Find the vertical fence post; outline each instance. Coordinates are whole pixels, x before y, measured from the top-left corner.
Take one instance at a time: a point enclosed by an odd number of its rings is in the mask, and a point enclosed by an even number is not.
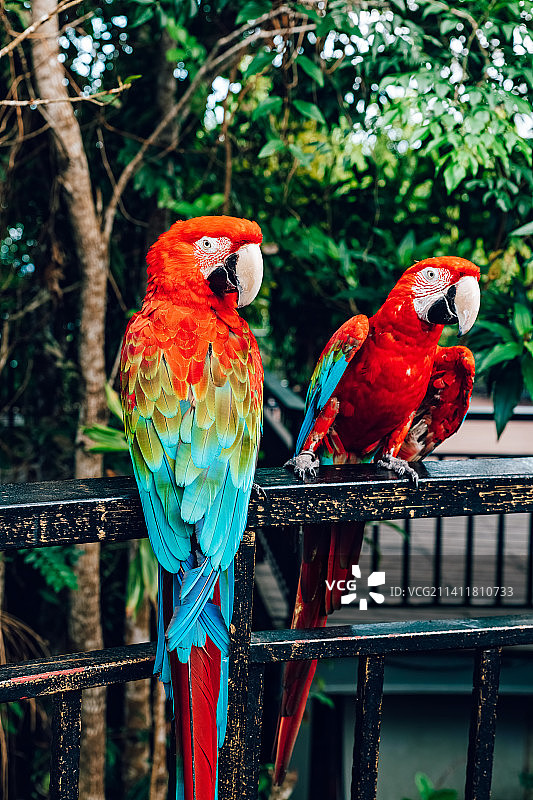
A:
[[[505,514],[500,514],[498,517],[497,540],[497,557],[496,564],[495,585],[500,587],[504,585],[504,572],[505,550]],[[502,606],[502,593],[497,593],[495,600],[495,606]]]
[[[531,512],[529,516],[529,526],[528,549],[527,574],[526,577],[526,603],[528,607],[533,606],[533,512]]]
[[[241,796],[242,788],[243,763],[245,756],[247,694],[248,677],[255,560],[255,534],[251,531],[245,531],[242,541],[235,559],[235,590],[233,619],[230,628],[230,668],[228,700],[228,722],[225,743],[220,753],[219,766],[219,800],[235,800]]]
[[[377,783],[381,714],[384,672],[384,655],[359,656],[356,704],[356,712],[351,791],[351,800],[375,800],[377,787]]]
[[[476,650],[473,683],[472,702],[465,791],[465,800],[490,800],[496,720],[496,707],[498,695],[501,655],[501,647],[489,650]]]
[[[52,740],[50,774],[50,787],[49,794],[50,800],[78,800],[81,727],[81,689],[68,692],[61,692],[55,695],[52,722]]]
[[[465,587],[467,590],[466,595],[463,599],[465,605],[471,605],[471,590],[473,579],[473,571],[474,539],[474,516],[468,516],[467,519],[466,544],[465,565]]]
[[[407,517],[403,522],[404,531],[402,549],[402,581],[403,595],[402,604],[407,605],[409,601],[410,571],[411,536],[411,520]]]
[[[239,800],[257,800],[262,734],[262,721],[264,678],[264,664],[250,664],[249,669],[248,694],[247,701],[245,739],[242,779],[242,792]]]
[[[442,517],[438,516],[435,521],[435,554],[433,570],[433,584],[436,588],[441,586],[442,568]],[[439,591],[437,591],[433,600],[434,604],[440,604],[441,600]]]

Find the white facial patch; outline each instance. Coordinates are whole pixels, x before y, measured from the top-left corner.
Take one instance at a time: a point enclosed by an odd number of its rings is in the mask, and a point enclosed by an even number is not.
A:
[[[196,263],[199,265],[202,273],[206,278],[215,268],[222,265],[225,259],[229,256],[232,251],[232,241],[227,237],[221,237],[215,238],[205,236],[195,242],[193,246]]]
[[[427,320],[427,315],[437,296],[442,296],[452,283],[452,276],[448,269],[428,267],[416,274],[413,286],[413,306],[418,317],[423,320]]]

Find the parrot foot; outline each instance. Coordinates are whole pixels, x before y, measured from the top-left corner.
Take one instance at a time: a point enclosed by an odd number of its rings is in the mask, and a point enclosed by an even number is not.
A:
[[[377,463],[377,465],[394,472],[400,476],[406,476],[414,486],[418,486],[419,478],[418,473],[404,460],[393,456],[389,454],[385,454]]]
[[[318,468],[320,463],[318,458],[312,450],[303,450],[296,456],[285,463],[284,466],[293,470],[297,477],[304,481],[308,478],[315,478],[317,474]]]
[[[254,493],[258,498],[262,500],[266,500],[267,499],[267,495],[265,491],[259,484],[253,482],[252,487],[252,493]]]

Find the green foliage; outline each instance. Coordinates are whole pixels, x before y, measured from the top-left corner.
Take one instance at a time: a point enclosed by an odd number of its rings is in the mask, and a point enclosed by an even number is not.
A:
[[[104,425],[94,425],[83,429],[84,435],[96,444],[92,445],[87,445],[87,449],[91,452],[100,453],[121,452],[128,451],[128,447],[123,431]]]
[[[148,539],[139,540],[138,546],[133,557],[129,563],[126,599],[126,614],[135,616],[141,607],[143,599],[147,596],[154,605],[156,604],[158,583],[158,564]]]
[[[334,708],[334,701],[325,691],[325,680],[321,677],[317,677],[313,682],[312,689],[309,693],[309,697],[316,700],[329,708]]]
[[[527,257],[524,264],[517,259],[506,264],[515,270],[509,279],[496,278],[485,292],[480,317],[471,335],[471,343],[478,355],[477,373],[484,377],[492,391],[497,432],[500,436],[524,390],[533,400],[533,261],[526,250]],[[493,263],[493,274],[497,273],[498,265]]]
[[[59,545],[23,551],[19,551],[22,555],[25,563],[31,565],[42,577],[47,585],[56,593],[66,589],[75,590],[77,586],[77,579],[73,568],[80,554],[74,547]]]
[[[415,774],[415,784],[419,794],[419,800],[458,800],[458,793],[456,790],[443,788],[441,789],[435,789],[433,783],[428,776],[421,772]],[[403,800],[409,800],[409,798],[403,798]]]
[[[274,764],[270,763],[265,764],[261,764],[259,769],[258,784],[258,800],[267,800],[271,797],[272,779]]]
[[[499,434],[517,402],[533,392],[532,312],[533,296],[533,171],[531,162],[533,77],[530,40],[533,3],[425,0],[410,4],[397,0],[367,8],[335,0],[322,5],[288,1],[293,11],[267,23],[248,23],[280,10],[269,1],[205,0],[113,0],[98,4],[82,2],[62,15],[61,49],[71,92],[92,94],[130,83],[128,91],[101,106],[79,102],[76,107],[98,210],[105,209],[121,176],[176,101],[187,98],[178,116],[152,140],[121,198],[110,245],[110,287],[106,325],[106,364],[110,375],[131,309],[138,308],[145,290],[145,253],[156,237],[177,218],[222,212],[257,219],[264,232],[265,279],[257,301],[245,313],[257,333],[265,362],[304,393],[316,359],[333,330],[353,313],[373,313],[403,270],[418,259],[450,253],[469,258],[482,267],[481,319],[468,338],[477,358],[480,379],[493,394]],[[38,109],[17,114],[8,109],[3,117],[4,145],[0,153],[0,176],[3,186],[0,282],[3,309],[0,324],[0,480],[56,480],[72,476],[79,409],[79,266],[55,162],[46,157],[50,134]],[[23,557],[44,576],[32,598],[57,603],[57,592],[73,586],[73,556],[62,548],[46,548]],[[85,430],[92,450],[106,453],[106,466],[121,474],[130,469],[117,393],[107,386],[111,423]],[[145,585],[154,598],[156,569],[148,543],[143,542],[129,565],[127,610],[135,614]],[[32,65],[30,36],[0,66],[3,96],[26,98],[34,81],[22,76],[22,64]],[[118,552],[107,548],[102,561],[109,636],[119,629],[111,612],[123,613],[124,574],[117,575]],[[21,2],[8,2],[3,12],[10,39],[31,23],[31,11]],[[452,800],[457,793],[436,789],[420,775],[416,783],[422,800]],[[217,46],[217,66],[187,92]],[[288,19],[304,31],[278,34]]]

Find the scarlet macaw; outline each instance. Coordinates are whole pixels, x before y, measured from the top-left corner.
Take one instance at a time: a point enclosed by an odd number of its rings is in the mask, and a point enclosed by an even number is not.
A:
[[[458,323],[460,336],[469,330],[477,317],[480,299],[478,267],[463,258],[441,257],[424,260],[406,270],[379,310],[370,319],[363,315],[352,317],[339,328],[323,350],[313,374],[307,394],[306,412],[296,445],[296,456],[287,463],[302,478],[315,475],[319,464],[374,462],[399,474],[407,474],[415,484],[419,476],[408,463],[424,457],[459,428],[469,407],[475,368],[474,359],[467,347],[438,347],[444,324]],[[336,523],[329,526],[304,526],[303,554],[292,628],[322,627],[326,624],[327,615],[340,607],[339,580],[349,578],[351,565],[357,564],[363,539],[364,523]],[[285,665],[283,695],[276,738],[274,784],[282,783],[292,753],[316,667],[316,661],[295,661]]]
[[[229,637],[234,585],[233,560],[244,532],[262,425],[263,368],[256,340],[237,309],[250,303],[258,293],[262,281],[261,230],[255,222],[224,216],[178,221],[155,242],[148,254],[148,285],[142,308],[129,322],[124,338],[121,361],[121,384],[126,434],[151,544],[159,562],[158,643],[155,668],[174,703],[178,748],[177,797],[187,800],[211,800],[216,794],[218,748],[222,745],[226,729]]]

